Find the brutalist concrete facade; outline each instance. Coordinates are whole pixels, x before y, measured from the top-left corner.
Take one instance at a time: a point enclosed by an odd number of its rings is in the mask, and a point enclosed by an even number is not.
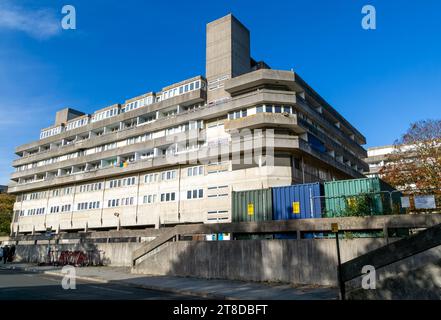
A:
[[[17,195],[12,226],[13,233],[43,232],[48,229],[63,231],[142,227],[155,227],[185,223],[207,223],[228,222],[231,218],[231,192],[249,189],[337,179],[362,177],[367,168],[364,136],[360,133],[293,71],[272,70],[263,62],[256,62],[250,55],[250,32],[231,14],[207,24],[206,76],[199,76],[165,87],[159,92],[151,92],[96,111],[90,115],[71,109],[58,111],[54,125],[41,131],[40,140],[31,142],[16,148],[17,159],[12,163],[16,170],[11,176],[10,193]]]

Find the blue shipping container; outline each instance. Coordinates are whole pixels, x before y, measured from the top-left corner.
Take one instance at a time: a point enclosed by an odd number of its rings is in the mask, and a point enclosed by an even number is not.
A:
[[[318,183],[313,183],[309,184],[301,184],[282,187],[272,187],[273,216],[273,220],[303,219],[316,218],[322,218],[322,211],[321,200],[319,197],[324,195],[324,189],[322,184]]]

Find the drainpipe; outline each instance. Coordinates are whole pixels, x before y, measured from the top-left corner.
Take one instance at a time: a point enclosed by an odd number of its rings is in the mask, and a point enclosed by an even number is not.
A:
[[[47,190],[46,207],[45,212],[44,227],[47,228],[46,221],[47,223],[47,215],[49,211],[49,196],[50,192],[51,191]]]
[[[135,224],[138,224],[138,218],[139,202],[139,197],[140,181],[140,173],[138,173],[138,177],[137,190],[136,205],[135,214]]]
[[[73,226],[73,215],[75,204],[76,189],[77,185],[75,183],[74,185],[74,189],[73,200],[71,213],[71,217],[70,221],[71,220],[70,222],[72,228]]]
[[[104,202],[106,186],[107,179],[105,177],[103,184],[102,199],[101,204],[100,221],[101,227],[103,224],[103,211],[105,203]]]
[[[181,166],[179,163],[178,170],[178,196],[178,209],[177,207],[178,215],[178,222],[182,221],[181,220],[180,204],[181,192]]]
[[[302,175],[303,185],[305,182],[305,178],[304,163],[304,158],[302,155]]]

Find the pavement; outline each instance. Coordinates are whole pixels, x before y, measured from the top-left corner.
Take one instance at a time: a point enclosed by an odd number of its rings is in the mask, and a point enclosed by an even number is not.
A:
[[[134,288],[152,290],[156,292],[164,292],[182,296],[187,296],[193,299],[242,300],[336,300],[338,297],[338,289],[330,287],[296,286],[285,284],[247,282],[227,280],[205,279],[168,276],[154,276],[134,274],[130,274],[130,268],[122,267],[80,267],[76,269],[76,279],[85,282],[130,287]],[[33,264],[21,263],[11,263],[13,264],[0,265],[0,271],[7,270],[19,272],[36,273],[54,277],[62,277],[66,275],[61,272],[61,267],[47,266],[38,266]],[[6,288],[2,284],[0,279],[0,287]]]
[[[98,283],[76,279],[74,288],[70,287],[67,289],[62,288],[62,279],[58,276],[49,275],[42,273],[26,271],[14,269],[6,269],[2,268],[0,271],[0,302],[7,300],[11,301],[28,300],[193,300],[202,298],[195,296],[184,295],[129,286],[109,283]]]

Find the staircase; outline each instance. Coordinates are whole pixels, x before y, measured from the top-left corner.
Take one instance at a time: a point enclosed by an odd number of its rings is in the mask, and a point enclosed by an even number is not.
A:
[[[135,265],[141,261],[139,260],[152,251],[162,246],[166,243],[178,236],[178,227],[173,227],[163,233],[150,242],[147,242],[142,245],[132,253],[132,266],[137,266]]]

